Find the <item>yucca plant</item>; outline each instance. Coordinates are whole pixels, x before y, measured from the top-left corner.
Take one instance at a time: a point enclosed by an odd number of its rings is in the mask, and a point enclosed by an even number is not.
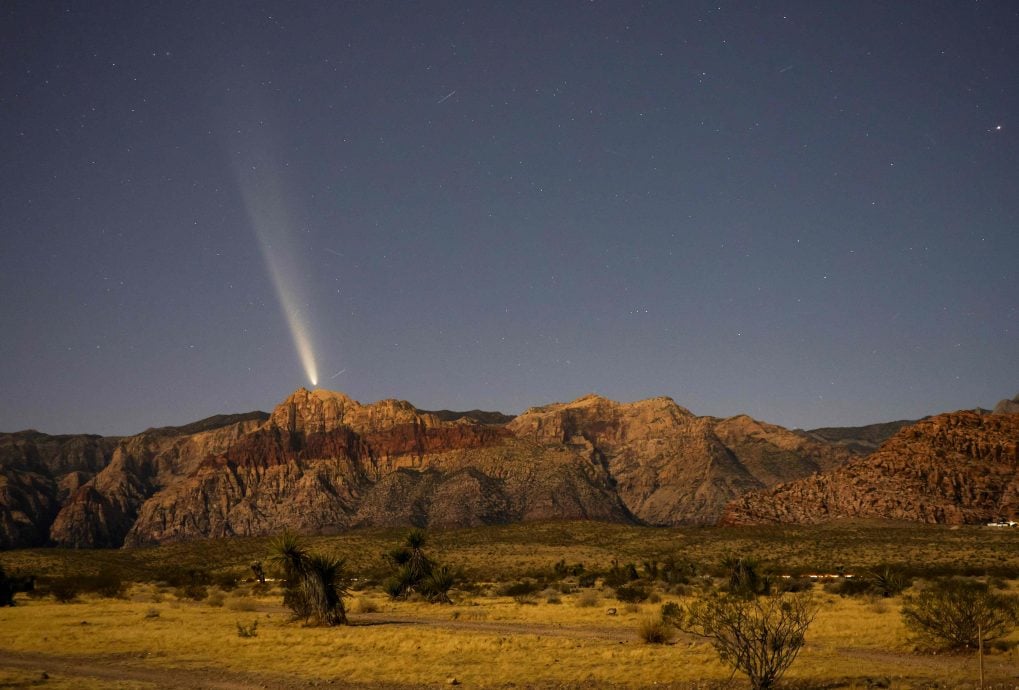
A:
[[[441,566],[433,569],[431,573],[421,582],[420,589],[421,593],[432,603],[453,603],[447,594],[456,583],[456,576],[452,569],[447,566]]]
[[[285,533],[273,541],[271,560],[283,573],[285,582],[284,604],[293,612],[295,617],[323,625],[333,626],[348,623],[343,599],[348,593],[345,587],[343,576],[344,560],[337,557],[311,553],[302,546],[295,534]]]

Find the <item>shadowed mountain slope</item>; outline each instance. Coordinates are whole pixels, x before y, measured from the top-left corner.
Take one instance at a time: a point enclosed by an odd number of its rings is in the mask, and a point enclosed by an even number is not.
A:
[[[787,523],[810,524],[845,518],[878,518],[933,523],[964,524],[985,522],[1000,517],[1015,519],[1019,514],[1019,414],[982,414],[968,410],[931,417],[904,428],[871,455],[850,462],[835,471],[743,495],[728,504],[722,521],[727,524]]]

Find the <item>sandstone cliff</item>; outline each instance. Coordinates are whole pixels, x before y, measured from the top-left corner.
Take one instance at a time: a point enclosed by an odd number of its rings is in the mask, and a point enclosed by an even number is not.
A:
[[[143,505],[125,541],[130,544],[241,534],[269,534],[285,528],[303,532],[326,532],[359,525],[459,526],[533,519],[588,519],[625,520],[629,517],[611,488],[611,480],[604,468],[564,449],[549,449],[517,439],[503,427],[478,423],[465,416],[449,422],[402,401],[389,400],[363,405],[340,393],[299,389],[275,409],[265,425],[212,454],[186,477],[157,493]]]
[[[850,451],[807,438],[778,426],[761,423],[746,416],[723,419],[696,416],[667,397],[622,404],[591,394],[569,403],[529,409],[506,426],[517,436],[551,447],[565,446],[604,465],[613,478],[621,500],[638,519],[653,525],[714,524],[727,501],[745,492],[836,467],[850,458]]]
[[[952,524],[980,523],[1000,517],[1019,518],[1019,415],[980,414],[966,411],[935,416],[902,429],[870,456],[852,461],[835,471],[741,496],[726,506],[724,524],[788,523],[809,524],[844,518],[878,518]]]
[[[47,542],[50,526],[61,505],[82,485],[108,464],[118,439],[87,435],[49,436],[33,431],[0,434],[0,548],[41,544]]]
[[[823,519],[825,513],[871,515],[860,507],[882,502],[861,488],[879,472],[853,454],[859,443],[884,429],[830,430],[795,432],[742,415],[725,419],[696,416],[667,397],[622,404],[593,395],[531,409],[515,418],[487,412],[427,412],[399,399],[362,404],[339,392],[298,389],[271,412],[210,418],[184,427],[156,428],[127,438],[53,437],[28,432],[0,436],[0,546],[52,544],[80,547],[134,545],[219,536],[271,534],[284,529],[321,533],[368,525],[464,526],[529,520],[588,519],[643,522],[656,525],[715,524],[729,503],[728,522]],[[895,485],[893,492],[907,505],[894,515],[910,520],[972,520],[966,491],[1001,493],[995,509],[1008,508],[1017,490],[992,480],[980,464],[936,473],[938,485],[966,487],[941,502],[914,498],[928,475]],[[954,426],[932,427],[923,422],[909,442],[909,452],[942,458],[941,437],[971,437]],[[1015,436],[1004,430],[973,446],[991,458],[1015,458]],[[766,502],[763,490],[778,484],[801,497],[801,508]],[[875,462],[894,465],[899,451],[888,451]],[[983,416],[959,414],[952,417],[988,425]]]

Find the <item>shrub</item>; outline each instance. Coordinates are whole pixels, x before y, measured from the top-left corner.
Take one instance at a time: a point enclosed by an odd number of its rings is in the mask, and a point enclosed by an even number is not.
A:
[[[343,576],[344,560],[334,557],[308,552],[292,534],[283,534],[272,543],[272,560],[283,572],[286,583],[284,595],[284,605],[291,609],[295,617],[307,621],[311,619],[318,624],[333,626],[348,623],[343,599],[348,594]]]
[[[638,635],[641,640],[648,644],[666,644],[670,642],[674,639],[674,634],[673,627],[661,616],[651,616],[641,620],[638,626]]]
[[[868,595],[874,592],[873,584],[865,577],[858,578],[842,578],[825,583],[823,587],[824,591],[831,594],[836,594],[843,597],[854,597]]]
[[[748,597],[731,593],[705,597],[691,604],[672,619],[681,630],[709,639],[722,662],[747,675],[754,690],[771,689],[794,661],[805,640],[804,633],[819,609],[807,594],[793,594],[770,598]]]
[[[769,594],[771,589],[771,578],[761,573],[760,565],[756,559],[748,557],[727,556],[723,561],[722,565],[727,577],[726,589],[731,594],[738,597],[749,598]]]
[[[597,606],[600,600],[597,592],[589,590],[582,593],[576,600],[576,606],[582,608],[589,608]]]
[[[204,584],[196,583],[192,583],[175,589],[175,596],[179,599],[189,599],[193,601],[201,601],[208,597],[208,587]]]
[[[639,575],[635,564],[629,563],[621,566],[617,561],[613,561],[610,570],[604,575],[604,584],[614,588],[639,579]]]
[[[452,603],[448,594],[455,584],[457,578],[455,573],[447,566],[443,565],[432,569],[430,573],[420,582],[419,589],[422,595],[431,603]]]
[[[225,599],[222,593],[218,592],[214,592],[208,596],[206,600],[206,604],[213,607],[221,607],[225,604]]]
[[[55,600],[61,603],[70,603],[76,599],[80,590],[77,582],[75,578],[67,577],[58,577],[50,580],[46,583],[46,587],[49,593],[53,596]]]
[[[146,611],[145,618],[148,619],[154,619],[160,617],[160,611],[155,608],[150,608]]]
[[[214,584],[222,590],[228,592],[233,590],[238,586],[240,579],[239,575],[237,573],[228,571],[214,574],[211,578],[211,584]]]
[[[866,579],[870,584],[873,591],[883,597],[887,598],[899,595],[912,584],[912,580],[902,571],[894,567],[885,565],[877,568],[866,575]]]
[[[648,599],[650,593],[648,588],[634,584],[632,585],[622,585],[615,588],[615,596],[620,601],[630,603],[637,603],[642,602]]]
[[[162,567],[156,570],[153,576],[154,581],[176,588],[183,588],[189,585],[211,585],[212,579],[208,571],[202,569],[192,568],[185,568],[178,565],[171,565]]]
[[[103,597],[110,598],[119,598],[123,596],[127,588],[127,584],[123,580],[120,572],[112,569],[104,568],[94,575],[81,577],[82,591],[93,592]]]
[[[597,581],[598,577],[597,573],[588,572],[583,574],[578,577],[578,586],[582,588],[589,588],[594,587]]]
[[[530,595],[538,592],[543,588],[540,583],[533,581],[523,581],[515,583],[511,583],[500,588],[499,595],[513,597],[525,595]]]
[[[0,565],[0,607],[7,606],[14,606],[14,598],[17,593],[22,592],[30,593],[34,591],[35,587],[35,576],[25,576],[9,575],[5,573],[4,569]]]
[[[908,628],[924,641],[943,648],[960,650],[976,648],[982,639],[984,645],[1009,635],[1019,624],[1019,597],[991,592],[986,584],[978,581],[959,578],[949,578],[935,581],[915,595],[906,597],[902,610],[903,619]]]
[[[242,638],[252,638],[257,636],[257,628],[258,622],[256,618],[250,625],[246,626],[242,625],[239,621],[236,624],[238,636]]]

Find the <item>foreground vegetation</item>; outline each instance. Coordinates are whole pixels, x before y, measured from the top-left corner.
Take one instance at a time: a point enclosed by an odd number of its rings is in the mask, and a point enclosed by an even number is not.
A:
[[[846,525],[808,529],[646,529],[584,522],[429,532],[427,558],[407,530],[372,530],[274,545],[291,559],[290,581],[283,581],[288,561],[272,567],[270,539],[241,539],[118,551],[31,550],[0,553],[0,563],[8,573],[38,574],[37,590],[17,595],[17,607],[0,609],[0,687],[88,687],[89,671],[70,666],[68,659],[92,660],[130,675],[101,677],[93,687],[143,687],[175,674],[193,674],[177,684],[190,685],[203,674],[228,674],[227,682],[285,687],[319,681],[417,685],[459,683],[478,686],[533,685],[747,687],[747,681],[718,659],[718,638],[702,637],[707,619],[686,618],[717,593],[761,602],[761,610],[787,597],[808,606],[804,629],[790,629],[798,653],[781,681],[787,687],[866,688],[975,687],[978,671],[975,653],[931,654],[932,644],[901,611],[921,605],[943,575],[968,575],[973,590],[1004,598],[1018,591],[1019,531]],[[334,615],[296,616],[292,598],[295,585],[320,593],[319,580],[309,584],[296,558],[317,558],[322,571],[350,577],[335,584]],[[1000,638],[986,641],[986,687],[1014,687],[1019,669],[1018,635],[1009,627]],[[447,577],[439,597],[414,565],[435,560]],[[856,574],[825,583],[798,576],[811,572]],[[340,610],[349,625],[307,627],[321,618],[338,622]],[[258,583],[256,561],[274,581]]]

